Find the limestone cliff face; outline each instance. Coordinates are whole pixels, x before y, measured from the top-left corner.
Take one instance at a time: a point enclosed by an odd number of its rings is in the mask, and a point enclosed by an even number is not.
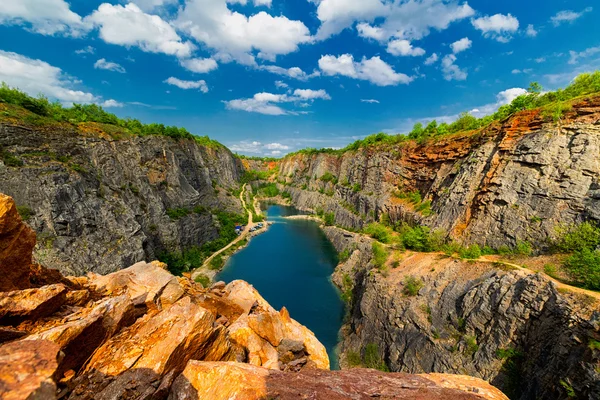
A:
[[[240,162],[227,149],[201,146],[190,140],[177,141],[166,137],[136,137],[116,140],[101,132],[80,133],[72,129],[35,130],[16,126],[0,125],[0,147],[23,161],[23,167],[9,167],[0,162],[0,191],[14,197],[18,205],[27,208],[32,212],[28,222],[38,234],[39,244],[34,257],[47,266],[69,274],[83,274],[89,271],[106,273],[118,270],[139,261],[155,259],[158,252],[167,249],[171,251],[205,243],[218,237],[218,226],[209,210],[214,209],[242,212],[240,201],[228,193],[237,183],[244,170]],[[170,218],[165,211],[182,207],[191,211],[197,206],[202,206],[207,211],[193,212],[177,220]]]
[[[519,240],[532,242],[537,248],[543,248],[555,233],[555,226],[561,223],[568,224],[590,219],[600,222],[600,97],[580,102],[560,123],[549,123],[536,111],[521,112],[501,123],[496,123],[476,134],[449,136],[424,145],[410,142],[391,147],[369,148],[338,155],[333,154],[297,155],[285,158],[281,163],[279,180],[286,182],[295,205],[313,209],[320,204],[328,211],[336,213],[336,224],[356,228],[387,213],[393,221],[417,222],[440,229],[467,243],[475,242],[496,247],[515,244]],[[431,200],[432,216],[423,216],[409,203],[392,195],[397,190],[408,192],[419,190],[424,200]],[[320,179],[328,171],[338,182],[325,182]]]
[[[325,348],[308,329],[292,319],[286,309],[276,311],[247,282],[217,283],[208,290],[185,278],[173,277],[160,262],[141,263],[105,276],[90,273],[85,277],[66,277],[31,263],[34,232],[19,219],[13,200],[0,193],[0,275],[15,276],[11,290],[0,289],[0,399],[51,399],[127,399],[148,400],[183,399],[211,400],[228,399],[257,400],[267,398],[291,399],[306,398],[346,399],[391,398],[507,400],[504,395],[484,381],[467,376],[384,374],[366,370],[331,373]]]
[[[587,345],[600,337],[600,303],[598,299],[577,292],[559,291],[553,282],[533,273],[522,270],[509,270],[483,262],[474,263],[453,259],[440,254],[405,253],[397,266],[384,275],[368,263],[371,258],[370,239],[329,226],[326,233],[338,250],[351,249],[351,258],[337,267],[333,280],[344,290],[351,289],[352,297],[348,321],[342,329],[343,334],[341,364],[348,367],[348,354],[362,352],[369,344],[376,346],[390,370],[413,373],[430,372],[458,373],[479,377],[489,381],[516,399],[567,399],[568,395],[561,381],[573,388],[578,397],[591,400],[600,397],[600,353]],[[413,276],[424,284],[414,297],[404,293],[406,276]]]

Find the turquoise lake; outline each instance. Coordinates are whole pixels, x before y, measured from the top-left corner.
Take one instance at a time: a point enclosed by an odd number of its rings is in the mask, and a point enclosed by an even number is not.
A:
[[[338,334],[344,315],[344,306],[337,288],[331,283],[330,278],[338,261],[336,251],[316,222],[304,220],[286,219],[281,217],[299,214],[293,207],[270,205],[267,209],[268,220],[273,223],[266,232],[253,238],[248,246],[230,258],[224,269],[215,279],[227,282],[240,279],[251,283],[272,306],[279,310],[284,306],[289,310],[291,317],[310,329],[327,349],[333,370],[338,368],[338,361],[335,349],[338,342]]]

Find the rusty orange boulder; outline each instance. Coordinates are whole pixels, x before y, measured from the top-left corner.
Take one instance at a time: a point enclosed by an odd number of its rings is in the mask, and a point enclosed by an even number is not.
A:
[[[14,200],[8,196],[0,193],[0,277],[0,291],[8,291],[28,288],[31,287],[29,280],[30,270],[32,262],[32,253],[36,243],[36,235],[34,231],[23,222],[17,210]]]

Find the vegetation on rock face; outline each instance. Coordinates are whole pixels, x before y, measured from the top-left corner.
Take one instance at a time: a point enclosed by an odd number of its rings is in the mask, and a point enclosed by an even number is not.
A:
[[[412,297],[416,296],[421,289],[424,285],[422,280],[414,276],[406,276],[404,280],[403,294]]]
[[[572,254],[563,262],[565,267],[574,284],[589,289],[596,290],[600,290],[600,248],[600,227],[590,222],[585,222],[579,225],[573,225],[566,227],[558,227],[559,238],[554,245],[556,251]]]
[[[381,269],[385,264],[389,255],[389,253],[385,248],[384,246],[377,242],[373,242],[372,245],[373,259],[373,263],[376,267]]]
[[[501,121],[513,114],[520,111],[541,108],[543,116],[550,120],[556,121],[562,118],[563,114],[571,109],[569,101],[582,96],[600,92],[600,70],[593,73],[585,73],[578,76],[568,87],[552,92],[542,93],[542,87],[536,82],[531,83],[527,93],[517,97],[509,104],[502,106],[493,114],[481,118],[477,118],[467,112],[460,114],[459,118],[451,124],[443,123],[439,124],[434,120],[426,124],[416,123],[411,132],[406,134],[390,135],[383,133],[378,133],[357,141],[339,150],[331,149],[316,149],[312,148],[301,150],[295,153],[291,153],[287,157],[297,154],[313,155],[322,153],[339,155],[349,151],[355,151],[360,149],[378,145],[394,145],[411,140],[422,142],[428,139],[442,137],[446,135],[471,131],[482,128],[495,121]]]
[[[224,147],[222,144],[205,136],[195,136],[183,128],[154,123],[150,124],[145,124],[136,119],[120,119],[116,115],[107,112],[100,106],[96,104],[75,104],[69,108],[65,107],[59,102],[51,102],[45,97],[34,98],[19,90],[2,83],[0,87],[0,102],[22,107],[40,118],[30,118],[31,122],[38,124],[50,123],[54,122],[75,124],[93,122],[115,127],[119,132],[140,136],[158,135],[170,137],[176,139],[192,139],[201,145],[209,147]]]

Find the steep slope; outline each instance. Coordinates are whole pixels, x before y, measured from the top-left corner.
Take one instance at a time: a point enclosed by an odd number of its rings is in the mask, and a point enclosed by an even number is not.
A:
[[[598,298],[556,287],[554,283],[535,273],[499,264],[465,261],[434,253],[396,253],[388,260],[386,269],[377,269],[372,262],[371,239],[333,227],[326,227],[326,233],[338,251],[349,250],[350,258],[335,269],[334,282],[346,293],[350,308],[346,324],[342,329],[341,364],[347,368],[370,351],[376,353],[390,370],[413,373],[436,372],[466,374],[487,380],[515,399],[568,399],[570,389],[581,399],[594,399],[600,397],[600,350],[593,345],[600,339],[600,304]]]
[[[282,159],[278,180],[286,185],[296,206],[313,209],[321,207],[327,212],[334,212],[337,224],[356,229],[387,214],[392,222],[400,221],[423,224],[441,230],[466,243],[476,243],[497,248],[504,245],[513,246],[519,241],[530,241],[538,250],[546,247],[548,238],[553,237],[557,224],[570,224],[592,219],[600,222],[600,97],[579,101],[558,123],[550,122],[537,110],[520,112],[504,121],[494,123],[481,131],[444,137],[419,144],[413,140],[392,146],[372,146],[339,154],[321,153],[298,154]],[[408,201],[418,190],[422,201]],[[426,212],[417,211],[414,202]]]
[[[202,244],[219,237],[218,222],[209,210],[226,210],[240,214],[244,213],[239,200],[232,193],[244,171],[240,161],[222,146],[203,146],[190,139],[177,140],[163,136],[131,137],[112,137],[90,123],[84,129],[66,125],[60,127],[26,126],[0,124],[0,146],[5,161],[0,156],[0,191],[13,196],[23,212],[29,216],[28,222],[38,234],[39,245],[35,253],[36,259],[48,266],[69,274],[83,274],[89,271],[104,273],[115,271],[139,261],[155,259],[158,252],[175,251]]]

